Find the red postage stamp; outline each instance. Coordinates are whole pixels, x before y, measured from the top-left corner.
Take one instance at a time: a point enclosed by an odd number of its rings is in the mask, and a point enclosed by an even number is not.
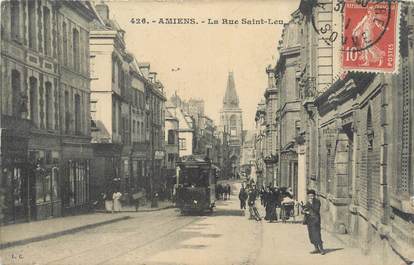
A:
[[[398,2],[394,0],[370,1],[363,1],[345,0],[343,26],[342,55],[341,63],[344,70],[353,71],[395,73],[398,69],[398,49],[399,45],[398,24],[399,15],[398,11]]]

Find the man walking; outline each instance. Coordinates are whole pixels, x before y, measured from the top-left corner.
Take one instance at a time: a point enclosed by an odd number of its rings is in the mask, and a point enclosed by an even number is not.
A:
[[[245,184],[242,184],[239,194],[240,205],[240,209],[243,210],[247,209],[246,208],[246,201],[248,197],[247,191],[245,190],[244,185]]]
[[[313,254],[320,253],[322,256],[326,253],[323,247],[323,244],[321,236],[321,227],[320,208],[321,204],[319,200],[315,196],[316,194],[314,190],[308,190],[307,194],[308,198],[306,205],[304,206],[305,222],[307,226],[310,242],[315,246],[315,250],[310,253]]]

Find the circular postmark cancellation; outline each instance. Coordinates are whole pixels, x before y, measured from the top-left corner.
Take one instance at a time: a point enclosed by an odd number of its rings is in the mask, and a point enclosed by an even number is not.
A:
[[[340,47],[341,59],[341,67],[345,70],[387,72],[396,72],[396,65],[399,39],[398,32],[398,0],[335,0],[330,3],[328,2],[313,0],[308,0],[308,7],[311,21],[313,28],[327,46],[335,46]],[[332,14],[330,19],[315,17],[315,14],[324,15],[328,13]],[[340,27],[336,26],[334,19],[332,19],[336,14],[339,18]]]

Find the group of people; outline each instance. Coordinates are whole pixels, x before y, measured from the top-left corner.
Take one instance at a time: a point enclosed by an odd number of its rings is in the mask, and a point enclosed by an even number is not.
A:
[[[218,184],[216,187],[216,197],[219,201],[219,199],[225,200],[229,200],[230,198],[231,192],[231,188],[229,184]]]
[[[112,192],[102,193],[101,194],[101,201],[103,202],[105,210],[108,212],[112,212],[112,213],[116,212],[120,212],[122,208],[121,197],[122,197],[122,193],[118,191],[113,192],[111,191]]]
[[[257,221],[261,221],[261,217],[256,206],[256,199],[260,197],[261,204],[265,207],[266,211],[265,220],[272,222],[278,220],[276,208],[280,207],[282,209],[280,218],[288,218],[294,215],[293,211],[294,211],[295,202],[293,199],[293,191],[289,188],[286,189],[269,186],[260,190],[259,191],[254,183],[250,183],[245,186],[243,183],[239,193],[240,209],[245,210],[247,200],[250,215],[250,219],[254,219]],[[321,203],[316,197],[316,192],[313,190],[307,190],[307,199],[306,203],[300,205],[302,209],[301,211],[304,215],[303,224],[307,226],[308,234],[310,241],[316,249],[310,253],[314,254],[319,253],[323,255],[326,253],[324,249],[321,234],[321,222],[320,211]]]
[[[293,215],[293,211],[295,206],[295,202],[293,199],[293,191],[289,188],[281,188],[269,186],[263,187],[259,190],[254,183],[250,183],[245,186],[243,183],[239,193],[240,207],[242,209],[246,209],[246,200],[248,203],[250,215],[250,218],[258,221],[262,219],[261,218],[257,210],[256,203],[256,199],[260,198],[261,205],[265,208],[266,212],[264,219],[270,222],[278,221],[277,208],[281,208],[280,214],[280,218],[284,220],[289,219],[289,217]]]

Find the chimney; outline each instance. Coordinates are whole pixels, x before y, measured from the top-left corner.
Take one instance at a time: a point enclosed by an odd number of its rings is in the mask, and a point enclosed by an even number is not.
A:
[[[149,74],[150,64],[148,63],[139,63],[138,65],[141,71],[145,78],[149,78]]]
[[[102,18],[103,21],[108,21],[109,19],[109,9],[107,5],[103,3],[102,3],[95,5],[96,10],[101,18]]]
[[[149,75],[150,80],[151,79],[153,83],[156,83],[157,80],[156,79],[157,73],[155,72],[150,72]]]

